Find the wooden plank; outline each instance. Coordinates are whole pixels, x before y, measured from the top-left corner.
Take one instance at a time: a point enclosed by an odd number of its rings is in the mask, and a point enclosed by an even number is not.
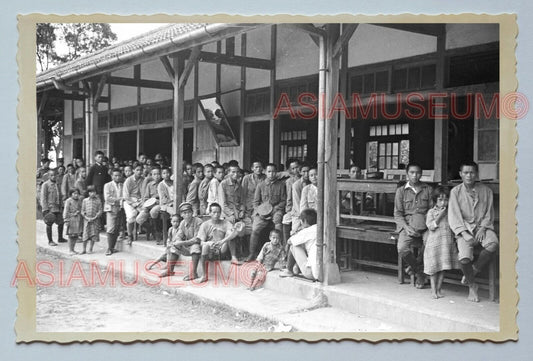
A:
[[[395,223],[394,218],[395,217],[381,216],[370,216],[350,215],[342,214],[341,213],[340,218],[349,219],[362,220],[371,221],[382,222],[391,223]]]
[[[339,168],[347,168],[350,166],[351,134],[351,120],[346,118],[345,112],[339,112],[339,135],[340,133],[339,142]],[[348,80],[348,48],[345,43],[341,56],[341,65],[339,85],[339,93],[343,95],[345,99],[348,99],[348,88],[347,84]]]
[[[129,78],[125,77],[109,76],[107,80],[109,84],[125,86],[139,87],[144,88],[162,89],[171,90],[174,88],[171,82],[157,81],[154,80],[138,79]]]
[[[337,56],[345,49],[348,42],[351,38],[353,34],[356,30],[359,24],[343,24],[342,34],[336,42],[333,48],[333,56],[335,57]]]
[[[42,96],[38,105],[37,115],[40,116],[41,116],[48,100],[49,92],[44,92]]]
[[[231,55],[202,51],[199,56],[199,61],[203,62],[236,66],[240,67],[243,66],[250,68],[254,68],[258,69],[269,70],[273,69],[275,65],[274,61],[266,59],[257,58],[242,56]]]
[[[200,52],[201,46],[196,46],[198,47],[194,47],[188,59],[188,61],[184,68],[184,69],[180,76],[178,83],[183,90],[185,86],[189,76],[195,65],[197,61]]]
[[[447,115],[448,105],[443,108],[437,107],[435,110],[436,115],[434,131],[434,180],[440,182],[447,180],[448,152],[448,119],[444,119]],[[436,76],[436,93],[444,93],[445,80],[446,76],[445,52],[446,40],[446,32],[442,28],[442,32],[437,35],[437,53]],[[440,103],[447,104],[449,100],[446,96],[445,98],[440,98]]]
[[[320,38],[320,37],[324,37],[326,36],[326,32],[322,29],[316,27],[312,24],[300,23],[292,23],[290,24],[284,24],[285,26],[295,28],[303,31],[316,36]]]
[[[363,180],[347,179],[337,178],[337,190],[340,191],[365,192],[384,193],[395,194],[399,184],[395,181],[383,180]]]
[[[103,75],[102,75],[98,83],[95,93],[93,101],[94,101],[94,104],[98,104],[100,100],[102,93],[106,84],[106,80],[107,76],[105,74]]]
[[[269,123],[269,161],[275,164],[278,164],[280,160],[280,144],[279,133],[280,123],[279,118],[275,120],[273,116],[275,109],[275,95],[276,73],[276,69],[272,68],[270,71],[270,103],[269,110],[270,108]],[[271,60],[275,62],[277,47],[277,25],[271,25]]]
[[[360,265],[377,267],[378,268],[384,268],[393,270],[397,270],[398,269],[398,265],[396,264],[383,262],[377,261],[364,260],[362,259],[353,258],[352,261]]]
[[[439,24],[418,24],[396,23],[374,23],[370,25],[372,25],[389,28],[416,33],[427,35],[438,36],[440,33],[443,25]]]
[[[337,238],[344,238],[352,240],[369,242],[374,243],[387,244],[396,245],[397,242],[393,235],[393,232],[381,231],[377,231],[369,229],[354,228],[348,227],[337,227]]]

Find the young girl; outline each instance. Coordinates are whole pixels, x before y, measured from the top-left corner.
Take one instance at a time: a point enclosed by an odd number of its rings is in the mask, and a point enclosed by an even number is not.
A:
[[[99,232],[100,230],[99,219],[103,211],[102,204],[99,197],[98,197],[94,186],[90,184],[87,188],[90,197],[83,199],[81,213],[84,219],[83,236],[83,250],[81,254],[87,253],[86,248],[88,240],[90,242],[89,253],[93,252],[94,243],[99,241]]]
[[[79,189],[74,188],[69,191],[70,198],[66,200],[64,208],[63,213],[64,222],[67,223],[67,231],[69,246],[70,255],[78,254],[75,250],[75,245],[79,237],[82,233],[83,227],[83,219],[81,215],[82,202],[79,196]]]
[[[426,223],[429,230],[424,252],[424,273],[430,276],[432,293],[432,297],[436,299],[442,297],[441,288],[444,276],[444,270],[459,269],[458,253],[452,232],[449,226],[447,215],[447,209],[449,197],[449,189],[439,186],[433,191],[432,196],[435,206],[427,212]]]
[[[77,179],[74,186],[76,188],[79,190],[80,198],[84,198],[87,197],[87,188],[86,179],[87,173],[85,168],[79,168],[77,172]]]

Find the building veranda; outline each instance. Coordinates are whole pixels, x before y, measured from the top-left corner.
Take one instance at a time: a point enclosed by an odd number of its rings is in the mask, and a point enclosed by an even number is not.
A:
[[[494,104],[498,102],[500,41],[498,24],[481,23],[417,24],[224,24],[191,23],[170,25],[62,65],[37,75],[38,129],[42,129],[43,118],[59,115],[64,124],[63,151],[65,165],[78,157],[92,163],[92,155],[98,150],[121,160],[134,159],[142,152],[152,159],[157,153],[167,156],[174,171],[175,204],[181,203],[183,192],[183,164],[237,161],[247,171],[255,161],[285,165],[290,158],[317,165],[318,180],[317,235],[319,280],[327,285],[340,283],[340,272],[365,269],[396,274],[403,282],[405,266],[396,251],[397,236],[393,216],[394,198],[399,182],[405,181],[407,164],[414,161],[422,167],[422,180],[432,185],[445,184],[452,186],[460,183],[459,166],[465,160],[479,163],[479,178],[493,190],[496,226],[499,219],[499,121]],[[483,277],[491,299],[497,298],[498,264],[497,257]],[[217,129],[205,111],[210,101],[219,106],[227,125]],[[357,165],[363,173],[357,180],[348,177],[351,165]],[[460,272],[448,280],[459,284]],[[42,133],[38,131],[38,144],[42,144]]]

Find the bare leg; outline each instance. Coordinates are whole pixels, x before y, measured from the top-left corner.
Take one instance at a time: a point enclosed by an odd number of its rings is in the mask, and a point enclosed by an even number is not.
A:
[[[478,292],[478,288],[479,286],[475,283],[473,283],[469,285],[469,291],[468,300],[472,302],[479,302]]]
[[[438,299],[439,298],[437,290],[438,280],[438,271],[437,273],[430,275],[430,282],[431,286],[432,296],[434,299]]]
[[[437,296],[440,298],[444,297],[442,291],[442,286],[444,275],[444,271],[440,271],[438,274],[437,285],[436,289],[437,293]]]
[[[81,253],[79,254],[84,254],[88,253],[86,251],[88,241],[83,241],[83,248]]]
[[[93,250],[95,241],[91,238],[89,242],[89,253],[93,253]]]

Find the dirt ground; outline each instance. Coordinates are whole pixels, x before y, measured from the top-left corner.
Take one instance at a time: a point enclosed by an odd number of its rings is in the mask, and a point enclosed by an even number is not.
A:
[[[269,322],[249,315],[204,303],[186,296],[172,294],[157,287],[149,287],[141,285],[126,287],[117,282],[115,286],[84,286],[81,281],[74,281],[69,287],[51,286],[38,286],[36,291],[37,295],[36,323],[38,332],[208,332],[266,332],[271,325]],[[48,254],[37,252],[37,261],[44,260],[56,263],[61,258]],[[64,259],[66,269],[70,269],[71,260]]]

